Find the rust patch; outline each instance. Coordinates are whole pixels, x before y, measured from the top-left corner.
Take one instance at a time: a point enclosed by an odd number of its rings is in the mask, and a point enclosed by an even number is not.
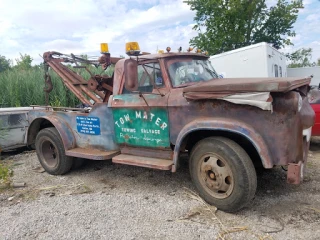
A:
[[[287,182],[291,184],[300,184],[302,182],[303,178],[303,170],[304,164],[303,166],[302,161],[301,161],[297,164],[293,163],[289,163],[288,165],[287,178]]]
[[[84,61],[88,64],[93,64],[91,61],[77,57],[71,54],[71,56],[56,52],[45,52],[43,55],[45,66],[46,73],[45,77],[47,88],[43,91],[48,92],[52,90],[52,85],[50,88],[50,82],[47,80],[51,78],[48,74],[48,67],[51,67],[61,78],[66,87],[75,94],[78,99],[84,104],[91,106],[93,106],[92,102],[88,98],[92,99],[96,103],[101,103],[108,100],[105,96],[112,94],[113,89],[112,86],[113,79],[107,76],[93,75],[86,66],[81,66],[77,63],[85,62]],[[91,76],[89,82],[83,78],[77,73],[61,63],[74,63],[76,64],[75,68],[84,68],[88,71]],[[112,61],[108,62],[109,66],[111,62],[116,62],[120,59],[112,59]]]
[[[193,127],[194,131],[200,130],[200,126],[204,130],[214,129],[224,131],[234,131],[254,140],[258,152],[263,160],[264,157],[269,167],[276,165],[286,165],[289,163],[296,163],[303,159],[303,154],[308,147],[303,142],[303,130],[311,127],[314,122],[314,113],[308,103],[306,98],[303,99],[303,106],[301,112],[297,112],[298,106],[297,107],[299,93],[292,91],[285,93],[272,93],[273,100],[273,112],[265,111],[253,106],[233,104],[222,100],[189,101],[182,96],[182,89],[173,89],[168,102],[169,108],[170,140],[172,144],[177,145],[179,141],[178,136],[182,130],[186,132],[193,131],[187,128],[188,124],[193,123]],[[245,125],[250,126],[251,132],[247,132]],[[220,119],[219,124],[215,122]],[[200,107],[204,109],[199,111]],[[269,150],[269,153],[263,149]],[[254,135],[258,136],[256,139]]]

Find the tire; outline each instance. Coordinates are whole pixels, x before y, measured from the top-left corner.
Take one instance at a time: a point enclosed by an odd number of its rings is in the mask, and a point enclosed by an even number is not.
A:
[[[46,128],[40,131],[37,136],[35,145],[38,158],[42,166],[49,174],[56,175],[61,175],[65,174],[70,171],[73,163],[73,157],[69,157],[65,155],[65,150],[60,136],[58,132],[54,127],[49,127],[51,128]]]
[[[254,197],[257,186],[257,178],[254,166],[248,154],[236,143],[228,138],[220,137],[210,137],[202,140],[197,143],[192,150],[189,165],[191,177],[200,196],[207,202],[226,212],[235,212],[249,204]]]

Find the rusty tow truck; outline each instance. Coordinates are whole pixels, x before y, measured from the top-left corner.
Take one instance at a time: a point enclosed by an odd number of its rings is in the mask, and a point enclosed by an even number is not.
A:
[[[224,211],[234,212],[249,204],[254,197],[257,185],[256,167],[271,168],[278,166],[288,166],[287,181],[292,184],[298,184],[302,181],[304,168],[307,159],[311,130],[314,123],[314,113],[306,97],[309,89],[310,78],[273,78],[219,79],[205,54],[188,52],[171,52],[169,47],[166,52],[157,54],[140,53],[138,43],[128,43],[126,49],[129,58],[113,58],[106,49],[106,45],[102,44],[102,55],[97,62],[105,68],[114,64],[113,76],[93,75],[87,81],[63,63],[72,63],[75,68],[85,67],[77,63],[85,60],[73,55],[66,55],[56,52],[47,52],[43,55],[46,72],[47,93],[52,89],[47,69],[51,68],[61,77],[64,84],[88,107],[84,108],[55,108],[48,106],[29,112],[30,123],[27,140],[29,145],[35,144],[37,155],[42,166],[50,174],[58,175],[68,173],[74,163],[81,164],[82,159],[101,160],[111,159],[113,163],[131,165],[176,172],[182,162],[188,158],[191,178],[202,199]]]

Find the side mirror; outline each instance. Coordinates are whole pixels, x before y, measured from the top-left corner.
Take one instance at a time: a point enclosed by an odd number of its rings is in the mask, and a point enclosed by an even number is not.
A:
[[[129,91],[137,91],[138,87],[138,66],[137,61],[136,61],[132,59],[126,59],[124,63],[125,79],[125,88]]]

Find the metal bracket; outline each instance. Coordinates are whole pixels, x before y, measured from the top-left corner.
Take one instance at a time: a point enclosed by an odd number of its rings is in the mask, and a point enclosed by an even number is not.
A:
[[[304,164],[300,160],[297,164],[295,163],[289,163],[288,165],[287,178],[287,182],[291,184],[299,184],[303,181],[304,169]]]

